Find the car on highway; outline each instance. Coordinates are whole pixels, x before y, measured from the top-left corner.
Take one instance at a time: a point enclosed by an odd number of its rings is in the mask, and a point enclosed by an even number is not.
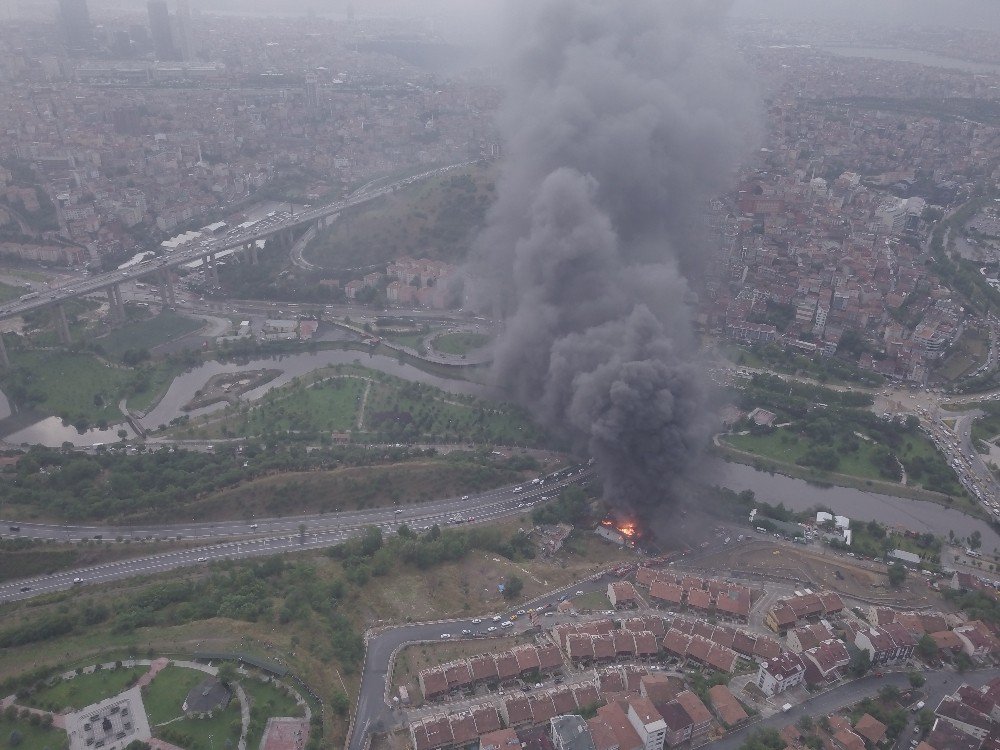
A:
[[[461,631],[463,635],[467,635],[471,634],[471,630],[467,629],[464,629]]]
[[[482,619],[478,618],[476,618],[472,620],[472,623],[477,624],[478,624],[482,623]]]
[[[441,639],[447,639],[451,638],[451,634],[449,633],[442,633],[440,636]]]

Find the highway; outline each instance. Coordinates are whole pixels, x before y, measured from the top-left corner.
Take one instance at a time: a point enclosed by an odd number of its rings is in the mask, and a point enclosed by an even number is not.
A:
[[[473,162],[464,162],[427,171],[372,190],[363,189],[343,200],[294,214],[280,213],[243,228],[236,227],[221,235],[202,238],[165,255],[145,260],[131,267],[72,281],[63,286],[39,293],[30,299],[22,298],[0,306],[0,319],[16,316],[73,298],[97,292],[118,283],[139,280],[165,269],[174,268],[229,249],[242,247],[275,234],[310,224],[331,215],[389,194],[400,188],[438,174],[469,165]]]
[[[404,523],[418,531],[437,525],[481,523],[524,512],[526,508],[555,496],[560,488],[582,481],[591,474],[581,469],[568,476],[564,471],[546,477],[546,482],[506,487],[484,493],[400,508],[387,508],[316,515],[215,523],[169,525],[143,528],[52,525],[2,521],[2,528],[11,536],[70,541],[100,536],[104,539],[126,538],[185,539],[207,543],[201,546],[101,564],[48,575],[0,583],[0,602],[22,600],[77,586],[102,583],[214,562],[286,553],[332,546],[357,535],[367,526],[377,526],[386,534],[392,534]]]

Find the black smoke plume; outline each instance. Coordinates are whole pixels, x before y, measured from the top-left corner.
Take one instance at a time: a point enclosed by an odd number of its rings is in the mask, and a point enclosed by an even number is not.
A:
[[[566,432],[596,459],[610,503],[635,510],[669,501],[674,480],[690,468],[703,447],[713,421],[706,374],[698,362],[691,327],[689,280],[702,268],[705,247],[701,230],[709,196],[724,188],[753,131],[755,101],[742,66],[723,33],[721,4],[707,0],[512,0],[506,100],[500,115],[503,155],[497,200],[474,247],[475,273],[483,280],[484,301],[506,322],[495,349],[494,371],[499,383],[554,430]]]

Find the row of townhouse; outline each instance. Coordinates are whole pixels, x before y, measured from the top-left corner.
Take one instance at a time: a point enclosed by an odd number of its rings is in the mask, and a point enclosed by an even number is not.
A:
[[[547,674],[560,669],[563,663],[558,647],[552,644],[526,645],[494,654],[481,654],[468,659],[462,659],[443,665],[422,670],[418,675],[418,681],[425,700],[433,699],[481,684],[510,684],[525,676],[536,672]]]
[[[778,600],[765,615],[764,623],[768,628],[781,635],[800,624],[839,613],[845,608],[840,596],[836,592],[824,591],[817,593],[807,591],[796,595]]]
[[[655,750],[703,741],[717,720],[726,729],[745,724],[750,718],[744,707],[724,684],[709,689],[711,709],[694,693],[686,688],[681,678],[660,673],[651,674],[635,667],[613,667],[595,672],[593,677],[573,686],[495,698],[495,703],[478,705],[450,714],[438,715],[411,722],[409,729],[414,750],[440,750],[444,748],[473,746],[477,730],[480,750],[519,750],[526,746],[537,746],[542,728],[546,731],[542,744],[549,739],[556,750]],[[584,720],[579,714],[596,712],[590,719]]]
[[[744,586],[714,579],[705,579],[691,575],[680,576],[646,567],[640,567],[636,574],[636,582],[649,588],[651,603],[672,608],[687,607],[698,612],[741,621],[748,619],[752,603],[752,595],[750,589]]]
[[[996,636],[986,624],[978,620],[966,622],[958,615],[948,615],[938,612],[915,613],[911,612],[898,612],[890,608],[872,606],[866,613],[866,619],[877,627],[901,627],[917,640],[926,635],[932,637],[942,656],[964,653],[970,657],[983,659],[991,656],[998,651],[998,642]]]

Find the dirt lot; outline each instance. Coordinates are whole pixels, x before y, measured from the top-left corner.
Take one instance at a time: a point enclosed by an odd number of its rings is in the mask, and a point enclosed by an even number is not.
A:
[[[849,597],[876,600],[903,606],[923,606],[938,598],[936,593],[927,586],[925,577],[912,573],[899,590],[889,588],[883,564],[862,562],[797,546],[754,540],[742,546],[721,551],[698,560],[696,565],[708,571],[738,570],[808,581],[816,586],[836,591]]]
[[[504,611],[511,603],[503,599],[497,588],[510,574],[520,577],[524,583],[521,601],[525,601],[552,589],[571,584],[596,572],[603,566],[623,561],[635,561],[635,555],[603,541],[592,534],[584,533],[571,541],[575,552],[563,551],[554,559],[538,559],[515,563],[495,554],[475,551],[462,560],[427,571],[412,571],[401,567],[397,573],[381,579],[358,605],[367,625],[379,621],[400,622],[408,620],[418,621]],[[529,521],[510,520],[497,525],[507,537]]]

